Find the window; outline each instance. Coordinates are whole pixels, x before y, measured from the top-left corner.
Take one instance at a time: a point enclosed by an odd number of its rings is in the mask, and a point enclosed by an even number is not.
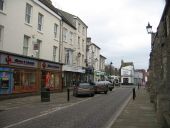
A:
[[[73,51],[68,49],[65,49],[65,64],[72,64],[72,61]]]
[[[57,38],[57,34],[58,26],[57,24],[54,24],[54,38]]]
[[[38,15],[38,30],[41,31],[42,31],[43,27],[43,16],[40,12]]]
[[[53,61],[56,61],[56,59],[57,47],[55,46],[53,46]]]
[[[73,32],[70,32],[70,44],[73,44]]]
[[[82,55],[82,66],[84,66],[84,55]]]
[[[78,32],[82,31],[81,30],[81,25],[82,24],[78,23]]]
[[[28,55],[28,51],[29,39],[31,37],[29,37],[25,35],[24,37],[23,48],[23,55],[27,55],[26,56]]]
[[[35,55],[38,59],[40,56],[40,46],[42,42],[42,41],[37,39],[37,43],[35,44],[34,45]]]
[[[31,23],[32,10],[32,6],[31,5],[27,3],[26,6],[25,18],[25,22],[29,24]]]
[[[4,9],[4,0],[0,0],[0,10],[3,11]]]
[[[36,82],[36,78],[35,80],[36,75],[36,71],[32,70],[28,69],[30,70],[25,70],[15,69],[14,72],[14,86],[35,86]]]
[[[82,40],[82,50],[84,53],[84,40]]]
[[[78,49],[80,49],[80,37],[78,37]]]
[[[85,27],[83,27],[82,30],[82,34],[85,35]]]
[[[63,28],[63,41],[67,42],[67,38],[68,30],[65,28]]]
[[[0,49],[3,49],[3,37],[4,27],[2,26],[0,26]]]

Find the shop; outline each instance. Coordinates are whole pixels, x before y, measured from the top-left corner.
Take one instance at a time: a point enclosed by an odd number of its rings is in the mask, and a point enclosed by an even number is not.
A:
[[[68,65],[64,65],[62,70],[63,72],[63,77],[62,75],[63,79],[63,82],[64,80],[63,86],[66,87],[72,86],[74,81],[78,81],[76,82],[81,81],[85,81],[85,69],[84,69],[81,67],[74,66]]]
[[[37,79],[38,73],[37,69],[38,63],[38,61],[30,58],[24,58],[26,57],[10,54],[0,53],[0,70],[1,88],[1,94],[6,94],[19,93],[34,92],[38,91],[39,88]]]
[[[41,88],[48,88],[52,91],[57,92],[62,90],[62,65],[58,63],[55,63],[46,61],[42,61],[40,62],[41,68]]]

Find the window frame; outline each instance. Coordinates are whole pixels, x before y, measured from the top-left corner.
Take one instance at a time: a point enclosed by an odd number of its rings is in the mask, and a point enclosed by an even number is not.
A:
[[[42,40],[37,39],[37,42],[36,42],[38,46],[38,50],[34,50],[36,51],[36,57],[39,58],[40,58],[40,48],[42,41]]]
[[[56,39],[58,36],[58,24],[55,23],[54,26],[54,38]]]
[[[24,35],[24,41],[23,41],[23,55],[26,55],[27,56],[28,55],[28,49],[29,49],[29,40],[30,40],[30,37],[26,35]],[[27,40],[27,42],[25,42]],[[27,39],[25,40],[25,39]],[[25,45],[26,44],[26,45]],[[25,54],[26,53],[26,54]]]
[[[28,3],[26,3],[25,16],[25,23],[30,24],[31,24],[32,20],[32,9],[33,9],[32,5],[31,5]],[[29,9],[29,10],[28,11],[28,9]]]
[[[56,60],[57,54],[57,46],[53,46],[53,61],[56,62],[57,58]]]
[[[43,25],[44,15],[40,13],[38,13],[38,28],[37,26],[38,31],[42,31],[43,29]]]

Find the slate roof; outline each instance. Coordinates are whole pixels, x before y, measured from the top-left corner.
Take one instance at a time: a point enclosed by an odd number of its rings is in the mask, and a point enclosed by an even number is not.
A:
[[[62,11],[58,11],[60,10],[56,8],[47,0],[38,0],[45,5],[54,12],[61,17],[63,21],[75,29],[76,29],[75,25],[70,21],[69,20],[63,13],[60,12]]]

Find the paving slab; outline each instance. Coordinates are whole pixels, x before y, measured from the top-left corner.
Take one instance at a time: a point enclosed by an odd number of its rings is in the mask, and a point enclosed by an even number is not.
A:
[[[136,96],[135,100],[131,99],[125,108],[122,112],[118,117],[114,123],[111,127],[112,128],[161,128],[160,123],[159,125],[156,117],[156,113],[154,109],[154,106],[151,102],[150,104],[149,95],[145,88],[141,88],[138,90],[136,90]]]

